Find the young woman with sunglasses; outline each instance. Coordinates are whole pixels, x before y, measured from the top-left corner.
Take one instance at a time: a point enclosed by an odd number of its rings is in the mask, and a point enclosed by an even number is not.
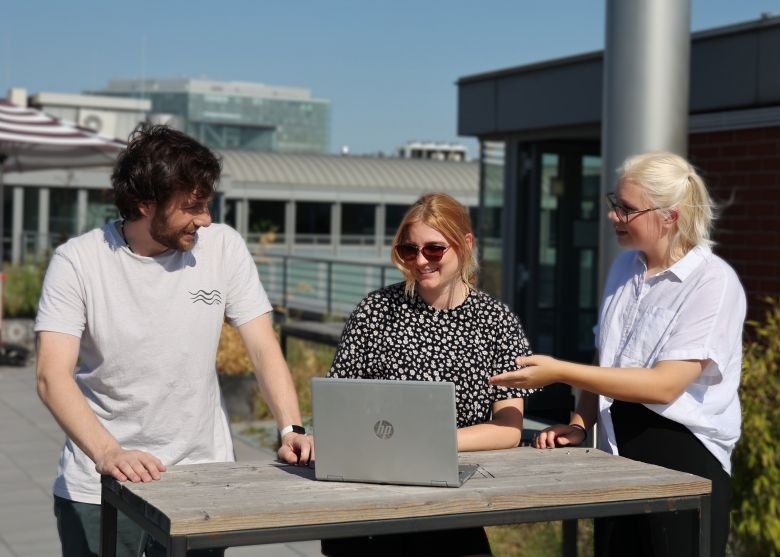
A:
[[[535,443],[538,449],[577,445],[583,442],[586,429],[598,422],[598,446],[615,454],[709,478],[712,482],[711,556],[724,556],[729,527],[731,453],[740,435],[740,406],[737,392],[741,374],[742,334],[746,308],[745,292],[732,268],[711,251],[710,231],[713,218],[713,204],[702,179],[685,159],[671,153],[652,153],[629,158],[623,165],[616,192],[607,197],[610,218],[621,246],[632,249],[619,255],[609,271],[595,334],[599,367],[576,364],[538,355],[517,359],[522,369],[489,379],[495,385],[531,388],[561,381],[583,390],[570,424],[553,426],[541,432]],[[669,513],[597,520],[596,525],[596,555],[688,556],[695,554],[695,513]]]
[[[517,317],[503,304],[475,288],[476,274],[475,241],[467,208],[444,193],[430,193],[422,197],[408,210],[395,235],[392,260],[404,275],[406,281],[374,291],[361,301],[348,320],[329,375],[335,377],[455,382],[458,423],[458,447],[461,452],[516,447],[520,442],[523,424],[524,397],[534,389],[496,387],[488,384],[488,377],[515,367],[516,357],[531,354],[526,336]],[[490,555],[490,547],[483,528],[465,529],[322,541],[324,555]]]

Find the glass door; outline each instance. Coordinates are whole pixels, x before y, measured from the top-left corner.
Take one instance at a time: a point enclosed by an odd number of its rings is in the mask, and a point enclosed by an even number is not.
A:
[[[519,217],[516,265],[516,309],[526,325],[534,352],[572,361],[591,362],[594,350],[592,330],[597,318],[598,239],[599,195],[601,164],[596,145],[528,144],[521,147],[520,159],[525,170],[520,177],[517,213]],[[572,400],[569,387],[557,385],[547,389],[545,396],[535,397],[533,405],[539,407],[533,415],[542,415],[541,410],[550,410],[556,420],[567,419]]]

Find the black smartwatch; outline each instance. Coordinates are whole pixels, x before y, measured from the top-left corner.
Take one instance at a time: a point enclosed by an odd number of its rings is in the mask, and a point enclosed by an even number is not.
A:
[[[283,438],[287,433],[294,432],[300,434],[306,434],[306,430],[303,426],[292,424],[294,425],[289,425],[283,428],[279,432],[279,439]]]

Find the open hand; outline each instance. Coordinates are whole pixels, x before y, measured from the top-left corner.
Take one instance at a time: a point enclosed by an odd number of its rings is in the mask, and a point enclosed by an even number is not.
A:
[[[559,381],[558,373],[563,363],[549,356],[537,355],[523,356],[516,358],[516,363],[519,369],[515,371],[510,371],[490,377],[489,384],[515,388],[539,388]]]
[[[104,475],[110,475],[119,481],[142,482],[148,482],[161,479],[161,472],[166,471],[166,467],[158,458],[151,454],[140,450],[126,450],[119,447],[108,451],[96,463],[95,467],[97,472]]]

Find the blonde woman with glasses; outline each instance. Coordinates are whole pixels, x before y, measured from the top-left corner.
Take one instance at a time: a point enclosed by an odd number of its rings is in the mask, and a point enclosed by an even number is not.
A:
[[[444,193],[430,193],[422,197],[408,210],[395,235],[392,259],[406,280],[370,293],[359,303],[347,322],[329,374],[333,377],[454,382],[456,387],[457,441],[460,452],[517,447],[520,442],[523,424],[524,397],[534,389],[497,387],[488,383],[488,377],[514,367],[517,356],[531,354],[528,341],[518,318],[503,304],[475,288],[476,272],[475,241],[467,208]],[[490,546],[483,527],[322,541],[324,555],[418,556],[429,555],[449,556],[490,555]]]
[[[599,367],[566,362],[539,355],[517,358],[522,369],[491,378],[491,384],[531,389],[559,381],[583,390],[578,405],[569,423],[544,429],[535,442],[537,449],[581,445],[589,428],[598,422],[598,446],[615,454],[709,478],[712,482],[711,556],[724,556],[729,527],[731,453],[740,435],[740,406],[737,392],[741,374],[742,332],[746,309],[745,293],[734,270],[711,250],[710,232],[713,219],[713,204],[702,179],[685,159],[670,153],[650,153],[629,158],[622,166],[616,192],[608,195],[609,217],[620,245],[630,249],[619,255],[609,271],[595,333]],[[667,513],[597,520],[596,555],[690,556],[695,553],[695,517],[692,512]]]

